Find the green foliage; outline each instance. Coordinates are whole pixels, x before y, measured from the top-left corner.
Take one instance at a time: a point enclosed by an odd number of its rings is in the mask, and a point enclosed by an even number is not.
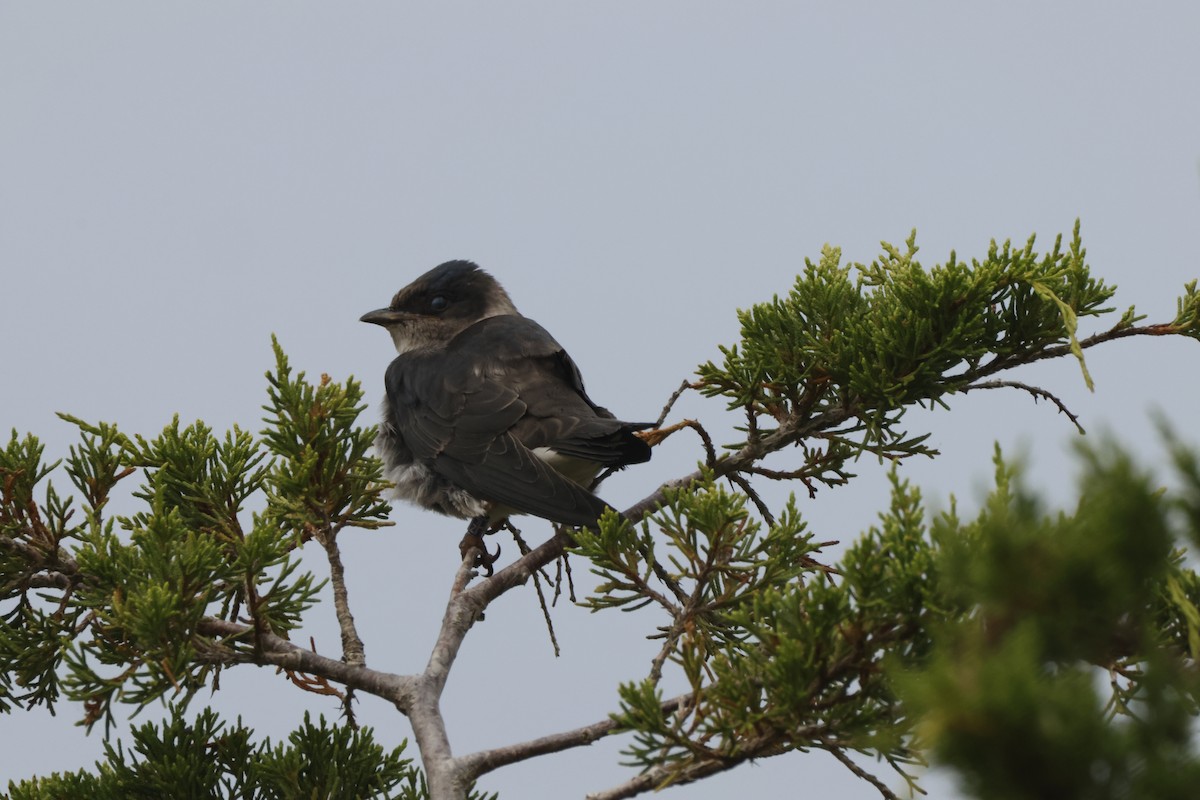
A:
[[[849,405],[881,418],[911,403],[934,401],[971,380],[1054,346],[1067,343],[1082,360],[1076,337],[1077,318],[1103,314],[1114,290],[1089,274],[1077,224],[1071,246],[1064,252],[1060,236],[1049,254],[1036,254],[1032,236],[1023,249],[993,242],[985,259],[965,264],[953,252],[947,262],[927,271],[916,259],[915,231],[903,250],[884,242],[884,255],[870,265],[842,266],[840,249],[826,247],[818,263],[809,262],[788,296],[741,312],[742,345],[724,348],[724,366],[704,365],[701,369],[706,394],[727,396],[732,407],[751,407],[759,414],[777,417],[782,410],[834,408]],[[1131,312],[1122,323],[1133,324]],[[851,267],[860,273],[853,281]]]
[[[268,375],[270,404],[266,406],[268,427],[263,433],[265,445],[276,458],[267,477],[269,523],[293,531],[305,539],[324,530],[335,534],[345,527],[377,528],[391,524],[386,518],[390,508],[382,496],[387,484],[383,481],[381,461],[367,454],[375,439],[375,427],[361,428],[354,426],[364,408],[362,386],[352,378],[339,385],[323,374],[317,386],[306,381],[303,372],[293,378],[287,358],[276,340],[272,339],[277,371]]]
[[[766,530],[746,512],[746,497],[727,491],[710,477],[685,489],[670,490],[661,509],[639,529],[614,513],[605,515],[598,530],[580,529],[575,535],[577,552],[591,560],[591,571],[603,580],[594,594],[582,602],[593,611],[617,606],[632,611],[654,602],[668,610],[686,607],[696,634],[720,637],[726,613],[745,605],[763,588],[791,580],[816,567],[809,555],[819,550],[791,502],[785,509],[781,519]],[[662,574],[650,529],[653,524],[666,539],[667,564],[673,572],[660,591],[650,585]]]
[[[753,758],[806,747],[870,750],[899,765],[921,759],[904,741],[909,726],[878,664],[890,655],[915,664],[928,656],[931,627],[951,612],[934,579],[934,549],[925,532],[919,492],[893,475],[894,489],[891,511],[843,557],[838,578],[808,557],[817,550],[791,502],[767,534],[751,546],[741,542],[741,550],[756,553],[758,563],[720,615],[720,630],[713,632],[684,614],[675,618],[687,632],[671,647],[670,660],[681,668],[697,700],[677,709],[664,709],[655,676],[621,687],[620,726],[634,732],[634,742],[625,753],[636,766],[672,765],[665,782],[685,777],[688,769],[708,761]],[[671,497],[671,506],[653,519],[669,533],[681,518],[702,529],[697,520],[737,522],[741,535],[752,542],[759,526],[746,518],[744,497],[708,487],[699,498],[683,493]],[[701,596],[726,585],[693,571],[690,580],[703,586]],[[676,563],[672,576],[689,574]],[[692,502],[709,511],[692,514]],[[798,541],[809,544],[803,551],[793,549]]]
[[[1023,248],[993,241],[985,258],[967,263],[952,252],[947,262],[926,270],[916,258],[915,231],[903,249],[883,242],[883,255],[869,265],[842,265],[840,249],[826,246],[818,263],[808,262],[789,294],[738,312],[743,336],[738,344],[721,348],[724,359],[698,368],[700,392],[723,398],[746,414],[745,438],[728,446],[758,457],[786,443],[805,447],[804,467],[779,473],[751,464],[746,471],[778,478],[801,479],[815,492],[815,483],[837,485],[847,480],[846,461],[866,451],[888,459],[937,454],[925,444],[928,433],[910,434],[900,426],[906,409],[914,405],[945,405],[947,395],[984,386],[984,379],[1012,367],[1049,357],[1072,354],[1078,359],[1087,385],[1092,386],[1083,358],[1083,347],[1134,333],[1198,335],[1196,285],[1187,285],[1174,324],[1136,329],[1139,318],[1130,307],[1107,332],[1082,340],[1077,333],[1080,319],[1107,314],[1114,288],[1090,275],[1077,221],[1071,242],[1065,249],[1060,235],[1049,253],[1037,254],[1032,236]]]
[[[61,415],[80,429],[81,443],[72,448],[64,469],[84,499],[84,514],[77,520],[71,499],[61,499],[48,477],[54,466],[41,464],[42,447],[33,437],[13,438],[0,457],[3,503],[0,507],[0,561],[6,605],[0,631],[0,655],[10,667],[0,674],[0,707],[54,702],[62,691],[85,705],[85,724],[111,720],[114,701],[141,706],[167,696],[187,698],[211,681],[217,669],[256,647],[246,637],[215,636],[204,628],[207,620],[251,620],[256,629],[286,635],[315,601],[322,586],[300,568],[294,549],[312,534],[331,537],[345,527],[375,528],[388,524],[380,461],[365,455],[375,429],[354,427],[363,406],[361,387],[352,379],[341,385],[324,376],[317,387],[294,375],[276,342],[276,371],[269,375],[269,415],[262,441],[236,426],[219,439],[202,421],[184,427],[176,417],[156,438],[127,437],[114,426]],[[121,480],[139,472],[145,480],[132,494],[143,508],[127,515],[107,516],[110,495]],[[250,502],[265,503],[265,512],[245,515]],[[45,501],[34,502],[35,489],[44,482]]]
[[[372,730],[328,725],[323,717],[314,725],[306,713],[303,724],[283,742],[273,747],[269,739],[256,746],[251,741],[253,732],[240,723],[229,726],[208,709],[201,711],[193,722],[187,722],[178,706],[161,729],[152,722],[133,729],[131,753],[118,744],[105,743],[105,759],[94,774],[85,771],[9,784],[10,800],[65,800],[85,797],[97,800],[144,798],[275,800],[417,800],[427,797],[419,771],[403,755],[405,743],[389,752],[375,742]]]
[[[664,703],[657,673],[620,687],[619,727],[634,734],[626,753],[630,764],[660,775],[659,785],[690,780],[715,764],[779,754],[794,749],[856,750],[885,760],[906,779],[928,751],[940,762],[959,770],[972,797],[1184,798],[1192,796],[1200,765],[1191,731],[1200,685],[1193,668],[1200,631],[1200,582],[1174,549],[1180,541],[1200,539],[1200,459],[1190,450],[1176,448],[1184,491],[1169,497],[1120,450],[1109,444],[1096,450],[1080,449],[1084,468],[1076,512],[1050,514],[997,453],[996,486],[975,520],[961,521],[953,508],[927,523],[919,492],[894,472],[891,507],[844,555],[831,573],[801,568],[805,555],[788,554],[785,569],[770,570],[767,555],[719,612],[672,603],[671,592],[653,585],[653,571],[627,557],[632,548],[653,552],[649,532],[613,545],[608,538],[632,535],[630,526],[613,519],[580,545],[606,582],[588,602],[593,608],[636,608],[639,598],[656,598],[675,623],[660,629],[668,639],[666,657],[688,681],[692,693],[680,703]],[[745,512],[745,499],[705,484],[697,495],[675,494],[654,521],[671,541],[712,541],[714,531],[758,531]],[[684,594],[714,598],[723,584],[676,560],[659,582],[688,586]],[[793,538],[803,525],[781,522]],[[1099,678],[1107,673],[1109,690],[1101,692]],[[693,532],[679,537],[678,520]],[[743,543],[732,552],[755,552]]]
[[[1200,340],[1200,295],[1197,291],[1197,281],[1194,280],[1185,285],[1185,294],[1177,300],[1177,314],[1172,323],[1167,327],[1171,333],[1179,333]]]
[[[969,614],[951,616],[935,628],[932,656],[925,664],[893,660],[889,669],[910,712],[921,717],[920,740],[939,761],[958,770],[969,793],[984,800],[1033,797],[1180,799],[1194,796],[1200,765],[1192,732],[1200,685],[1194,672],[1197,629],[1197,578],[1172,552],[1177,543],[1200,532],[1192,521],[1172,512],[1175,507],[1196,507],[1200,487],[1192,482],[1177,501],[1170,500],[1125,453],[1111,446],[1081,452],[1085,466],[1076,512],[1047,514],[1038,498],[1019,482],[1019,475],[997,457],[997,487],[977,519],[964,524],[951,513],[937,518],[930,536],[939,544],[940,583]],[[1107,673],[1109,690],[1102,693],[1100,679]]]
[[[29,589],[37,585],[39,573],[56,570],[69,557],[60,545],[79,531],[70,521],[74,513],[71,498],[63,498],[48,484],[40,505],[35,498],[38,486],[57,465],[42,463],[43,446],[30,434],[21,439],[14,430],[7,446],[0,451],[0,546],[0,574],[3,578],[0,599],[4,609],[0,617],[0,662],[6,666],[0,673],[0,712],[8,712],[15,706],[45,704],[51,708],[59,693],[58,668],[61,662],[62,643],[68,641],[79,612],[68,609],[49,610],[29,597]],[[61,580],[59,589],[69,582]]]

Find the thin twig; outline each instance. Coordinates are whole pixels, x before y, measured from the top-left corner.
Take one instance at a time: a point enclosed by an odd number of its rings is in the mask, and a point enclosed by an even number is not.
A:
[[[362,641],[358,634],[353,616],[350,610],[343,566],[337,542],[337,534],[331,530],[327,529],[316,536],[324,549],[330,566],[330,578],[333,589],[335,611],[340,627],[344,661],[350,665],[360,666],[365,664],[365,649]]]
[[[824,748],[855,775],[875,787],[886,800],[900,800],[900,798],[892,792],[877,778],[853,762],[846,754],[842,748],[830,745]]]
[[[1027,392],[1033,396],[1035,403],[1040,398],[1045,398],[1054,404],[1061,413],[1065,414],[1078,430],[1081,435],[1086,433],[1077,416],[1069,410],[1065,404],[1057,397],[1047,390],[1017,381],[998,380],[975,383],[962,388],[959,392],[964,393],[976,389],[990,389],[1015,388]]]
[[[561,653],[542,586],[541,578],[545,571],[540,569],[533,572],[533,578],[535,589],[546,626],[549,638],[556,658],[560,657]],[[512,533],[522,555],[528,554],[530,548],[521,536],[519,530],[509,524],[509,529]],[[546,576],[547,583],[552,581]]]
[[[757,742],[752,742],[736,756],[712,758],[695,762],[682,768],[677,765],[651,767],[635,777],[619,785],[603,791],[587,795],[585,800],[622,800],[669,785],[675,786],[693,782],[736,767],[748,761],[780,755],[794,751],[794,747],[781,746],[779,741],[772,736]],[[795,733],[794,739],[806,739],[820,734],[824,727],[808,726]]]
[[[706,465],[712,467],[717,459],[716,451],[711,437],[700,422],[692,419],[684,419],[679,422],[665,428],[661,427],[649,430],[636,432],[635,435],[642,439],[652,446],[656,446],[674,433],[685,428],[690,428],[696,431],[702,441],[706,455]]]
[[[1018,357],[998,357],[982,366],[974,367],[956,375],[945,376],[946,384],[971,384],[981,378],[1021,365],[1072,354],[1073,350],[1071,343],[1067,343],[1046,348],[1036,353],[1022,354]],[[1079,340],[1078,345],[1080,349],[1087,349],[1106,342],[1128,337],[1145,335],[1154,336],[1181,335],[1181,328],[1171,323],[1142,326],[1131,326],[1123,327],[1119,324],[1110,329]]]
[[[334,606],[340,629],[344,662],[353,666],[365,666],[365,647],[358,634],[353,616],[350,610],[344,572],[344,568],[337,543],[337,530],[327,527],[319,535],[315,536],[324,548],[330,568],[330,577],[333,590]],[[344,714],[348,724],[353,728],[357,728],[357,722],[353,707],[354,695],[352,687],[341,697]]]
[[[670,397],[663,408],[655,424],[654,428],[661,428],[674,405],[684,392],[690,388],[696,388],[697,385],[685,379]]]
[[[755,505],[763,519],[768,525],[775,526],[775,521],[774,516],[768,507],[744,475],[740,473],[735,472],[727,475],[726,478],[739,487]]]

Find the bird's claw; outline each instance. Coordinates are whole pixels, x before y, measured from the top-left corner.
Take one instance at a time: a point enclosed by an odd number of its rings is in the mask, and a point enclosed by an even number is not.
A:
[[[474,552],[473,567],[483,567],[488,577],[494,574],[493,564],[497,561],[501,553],[500,545],[498,543],[495,553],[489,553],[484,543],[483,536],[493,532],[497,529],[490,529],[486,516],[472,519],[467,531],[460,543],[459,547],[461,557],[465,560],[470,553]]]

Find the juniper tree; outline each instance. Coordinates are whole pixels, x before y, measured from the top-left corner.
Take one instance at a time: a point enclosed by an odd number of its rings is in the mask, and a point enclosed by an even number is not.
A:
[[[1049,252],[994,242],[982,258],[922,267],[913,236],[869,265],[844,264],[836,247],[807,264],[788,293],[740,312],[741,340],[698,368],[667,404],[651,443],[690,428],[698,441],[699,468],[651,490],[620,516],[609,513],[594,530],[557,530],[490,577],[474,573],[469,556],[447,580],[452,594],[425,671],[399,675],[367,660],[351,609],[338,538],[388,524],[387,492],[357,381],[307,381],[275,342],[264,430],[216,433],[202,423],[174,422],[152,439],[63,414],[81,437],[61,461],[47,461],[36,437],[15,432],[0,454],[0,709],[9,714],[70,702],[86,726],[113,726],[115,706],[167,705],[167,718],[135,728],[130,749],[109,745],[98,769],[9,784],[12,798],[153,796],[479,798],[473,782],[502,767],[620,735],[635,774],[588,797],[618,799],[703,778],[753,760],[827,750],[886,797],[930,755],[957,770],[974,797],[1183,797],[1199,776],[1191,734],[1200,633],[1200,581],[1183,560],[1181,547],[1200,540],[1200,467],[1194,452],[1174,449],[1182,489],[1169,497],[1114,444],[1086,450],[1077,509],[1053,514],[998,454],[995,489],[975,519],[925,514],[919,493],[894,466],[891,507],[834,563],[802,518],[795,498],[774,507],[759,489],[768,481],[789,483],[809,502],[832,501],[864,454],[898,465],[915,456],[935,457],[926,433],[903,428],[904,412],[974,390],[1006,389],[1049,401],[1075,419],[1051,391],[1000,376],[1017,366],[1049,358],[1073,358],[1090,386],[1083,353],[1089,348],[1129,336],[1200,336],[1196,283],[1188,284],[1172,321],[1147,325],[1131,308],[1112,319],[1113,288],[1090,273],[1077,227],[1068,245],[1059,237]],[[659,647],[642,680],[615,687],[612,715],[588,725],[486,751],[456,756],[438,702],[460,646],[492,601],[527,584],[566,555],[587,564],[599,583],[580,603],[600,614],[645,607]],[[188,706],[226,670],[271,664],[299,690],[328,694],[341,723],[305,720],[285,743],[255,742],[253,730]],[[382,697],[409,717],[421,765],[354,724],[354,696]],[[741,420],[734,441],[715,443],[702,421],[672,418],[675,398],[696,391]],[[329,595],[341,632],[341,652],[318,652],[288,636]],[[114,489],[132,480],[140,509],[126,516],[109,512]],[[316,581],[304,561],[326,558],[330,585]],[[684,694],[664,697],[667,674],[683,678]],[[76,492],[69,497],[50,479],[58,466]],[[868,773],[850,753],[874,756],[883,770]],[[1107,317],[1090,336],[1079,329]]]

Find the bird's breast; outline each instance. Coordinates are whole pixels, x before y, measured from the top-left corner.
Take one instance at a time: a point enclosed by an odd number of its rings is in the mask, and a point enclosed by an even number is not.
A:
[[[414,458],[413,454],[391,423],[389,402],[385,399],[383,409],[383,420],[376,438],[375,446],[384,464],[384,477],[395,486],[394,497],[439,513],[463,519],[471,519],[487,512],[486,504],[463,489],[456,486],[438,474],[428,465]]]

